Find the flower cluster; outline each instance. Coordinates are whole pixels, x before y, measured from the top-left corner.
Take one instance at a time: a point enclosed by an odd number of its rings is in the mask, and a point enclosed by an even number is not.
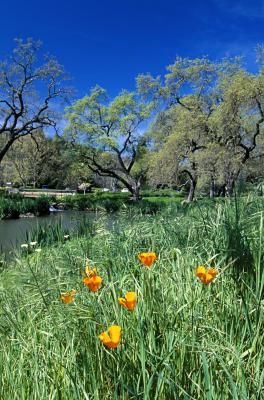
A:
[[[88,263],[84,271],[82,283],[91,291],[95,293],[99,290],[102,284],[103,280],[98,274],[96,268],[92,268]],[[99,338],[104,345],[108,348],[113,349],[117,348],[120,342],[121,338],[121,327],[118,325],[114,325],[109,327],[108,331],[102,332],[99,336]],[[137,304],[137,296],[136,292],[127,292],[123,299],[122,297],[118,298],[118,302],[121,306],[130,311],[134,310]],[[157,259],[157,255],[153,251],[148,253],[142,253],[138,254],[138,258],[144,266],[149,268]],[[75,301],[75,297],[77,293],[73,288],[71,291],[62,293],[60,297],[61,301],[66,304],[70,304]]]
[[[121,335],[122,331],[120,325],[112,325],[105,331],[100,334],[99,338],[103,345],[110,349],[114,349],[118,347],[121,339]],[[97,269],[92,267],[87,263],[83,276],[83,284],[93,293],[97,292],[101,287],[103,280],[101,276],[97,274]],[[203,265],[196,268],[196,275],[202,283],[208,285],[213,281],[218,273],[218,270],[214,268],[210,268],[206,269]],[[118,303],[124,308],[129,311],[135,310],[137,303],[137,292],[129,291],[124,296],[117,299]],[[153,252],[138,253],[138,258],[142,264],[148,268],[150,268],[157,259],[157,254]],[[62,293],[60,297],[65,304],[73,303],[77,292],[74,289],[70,291]]]

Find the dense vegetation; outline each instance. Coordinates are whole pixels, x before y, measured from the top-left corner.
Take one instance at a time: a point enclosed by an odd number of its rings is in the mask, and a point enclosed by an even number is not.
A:
[[[69,95],[70,91],[64,85],[64,70],[54,58],[39,66],[37,58],[40,44],[30,41],[18,41],[11,58],[0,66],[0,181],[4,183],[12,181],[18,186],[40,187],[45,184],[52,188],[74,188],[107,187],[116,190],[126,187],[135,201],[139,200],[142,188],[155,189],[159,187],[186,188],[189,202],[202,193],[208,196],[233,196],[234,186],[241,182],[261,184],[263,179],[263,169],[264,75],[263,71],[264,51],[262,45],[257,48],[257,72],[250,72],[239,57],[215,61],[205,58],[192,59],[178,57],[167,69],[167,73],[162,77],[154,77],[148,74],[141,74],[136,79],[136,88],[134,92],[124,90],[114,98],[110,98],[106,90],[96,85],[84,98],[73,100],[65,110],[61,109],[67,127],[52,138],[45,136],[45,127],[55,127],[58,117],[51,106],[56,100]],[[38,95],[40,81],[47,86],[48,95],[33,104],[28,92]]]
[[[48,236],[42,243],[42,252],[19,257],[16,263],[1,273],[0,306],[1,373],[0,397],[18,399],[62,398],[67,399],[164,399],[221,399],[254,400],[262,398],[264,381],[263,348],[263,290],[264,286],[263,263],[263,203],[261,199],[248,198],[235,203],[226,200],[217,205],[192,205],[175,212],[173,207],[154,217],[144,215],[132,209],[128,216],[120,213],[115,223],[110,226],[104,217],[86,227],[81,236],[65,241],[63,234],[45,249],[45,242],[50,243]],[[90,264],[95,266],[103,279],[103,287],[94,294],[81,283],[87,257]],[[122,326],[121,343],[117,349],[106,349],[97,336],[113,324]],[[214,282],[205,287],[195,276],[195,268],[199,265],[213,266],[220,272]],[[119,305],[117,298],[132,290],[138,294],[138,304],[135,310],[130,312]],[[157,251],[158,260],[149,270],[138,262],[137,253],[148,250]],[[63,304],[59,294],[72,289],[78,290],[74,304]]]
[[[24,198],[19,195],[10,195],[0,192],[0,219],[4,219],[17,218],[22,214],[27,214],[29,213],[38,216],[45,215],[49,213],[50,199],[44,196],[37,199],[32,199]]]
[[[97,211],[114,212],[122,209],[125,211],[128,207],[132,206],[146,213],[154,213],[165,207],[167,203],[182,203],[185,194],[167,190],[147,191],[142,191],[142,198],[136,203],[131,201],[129,193],[106,193],[99,191],[87,194],[64,195],[63,197],[56,198],[56,195],[42,195],[38,198],[25,198],[19,194],[9,194],[5,191],[0,192],[0,219],[7,219],[18,218],[21,216],[40,216],[48,214],[51,206],[56,209],[61,210]]]

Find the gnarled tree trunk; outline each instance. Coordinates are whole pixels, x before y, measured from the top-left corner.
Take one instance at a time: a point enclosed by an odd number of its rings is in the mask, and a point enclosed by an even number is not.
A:
[[[188,196],[187,201],[188,202],[192,202],[194,198],[195,191],[197,184],[197,179],[193,177],[190,180],[190,187]]]

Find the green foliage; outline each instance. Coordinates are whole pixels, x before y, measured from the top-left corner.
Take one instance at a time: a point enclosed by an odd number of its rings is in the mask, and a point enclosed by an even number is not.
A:
[[[97,85],[88,95],[77,101],[70,107],[66,111],[66,117],[68,121],[68,125],[65,130],[65,135],[80,148],[80,144],[87,144],[86,148],[81,149],[82,158],[92,171],[106,177],[114,178],[128,188],[135,198],[136,201],[139,197],[139,189],[146,171],[146,162],[141,162],[147,153],[144,150],[146,144],[140,140],[139,127],[143,122],[149,119],[154,107],[154,102],[143,102],[138,93],[123,91],[111,101],[108,97],[106,91]]]
[[[116,212],[121,208],[123,204],[120,200],[108,198],[109,199],[105,198],[106,199],[98,199],[96,202],[96,207],[101,207],[108,213]]]
[[[201,207],[196,203],[174,213],[167,209],[153,216],[142,215],[133,209],[130,215],[122,215],[110,228],[107,218],[96,219],[92,232],[87,229],[84,236],[64,242],[52,243],[40,253],[20,258],[0,275],[0,304],[1,376],[0,397],[26,400],[30,398],[44,399],[50,397],[76,400],[81,398],[110,399],[221,399],[253,400],[262,398],[263,384],[263,290],[264,286],[263,263],[263,200],[248,198],[237,203],[222,201],[218,204],[211,202]],[[246,237],[252,256],[249,261],[251,274],[241,268],[239,275],[234,275],[235,263],[241,249],[241,261],[245,253],[241,241],[230,243],[230,227],[235,220],[240,221],[236,226],[241,236]],[[82,274],[88,257],[93,262],[103,279],[103,286],[97,294],[91,293],[82,283]],[[119,324],[122,328],[121,344],[116,350],[108,350],[99,342],[98,335],[113,324]],[[202,264],[218,268],[220,273],[213,284],[204,287],[195,277],[195,267]],[[117,298],[134,289],[138,296],[138,305],[133,313],[119,307]],[[136,257],[139,252],[151,250],[159,254],[158,260],[150,270],[140,265]],[[74,305],[61,304],[60,293],[74,288],[78,291]],[[230,252],[230,247],[236,246],[236,253]],[[50,238],[56,239],[55,233],[50,233]]]
[[[15,218],[19,218],[20,214],[32,213],[38,216],[49,214],[49,206],[51,201],[49,197],[45,196],[40,197],[35,199],[24,198],[19,195],[14,195],[2,194],[0,197],[0,219]]]
[[[9,199],[1,196],[0,199],[0,219],[18,218],[20,213],[19,209],[17,206],[17,202],[14,200]]]

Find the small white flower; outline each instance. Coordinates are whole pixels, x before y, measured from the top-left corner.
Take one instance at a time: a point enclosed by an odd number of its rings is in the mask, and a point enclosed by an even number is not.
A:
[[[37,253],[41,252],[41,248],[37,248],[36,250],[35,248],[35,252],[39,252]]]
[[[30,244],[31,246],[35,246],[37,243],[37,241],[33,241],[35,242],[30,242]]]
[[[28,244],[21,244],[21,248],[28,248]]]
[[[64,239],[69,239],[70,235],[64,235]]]

